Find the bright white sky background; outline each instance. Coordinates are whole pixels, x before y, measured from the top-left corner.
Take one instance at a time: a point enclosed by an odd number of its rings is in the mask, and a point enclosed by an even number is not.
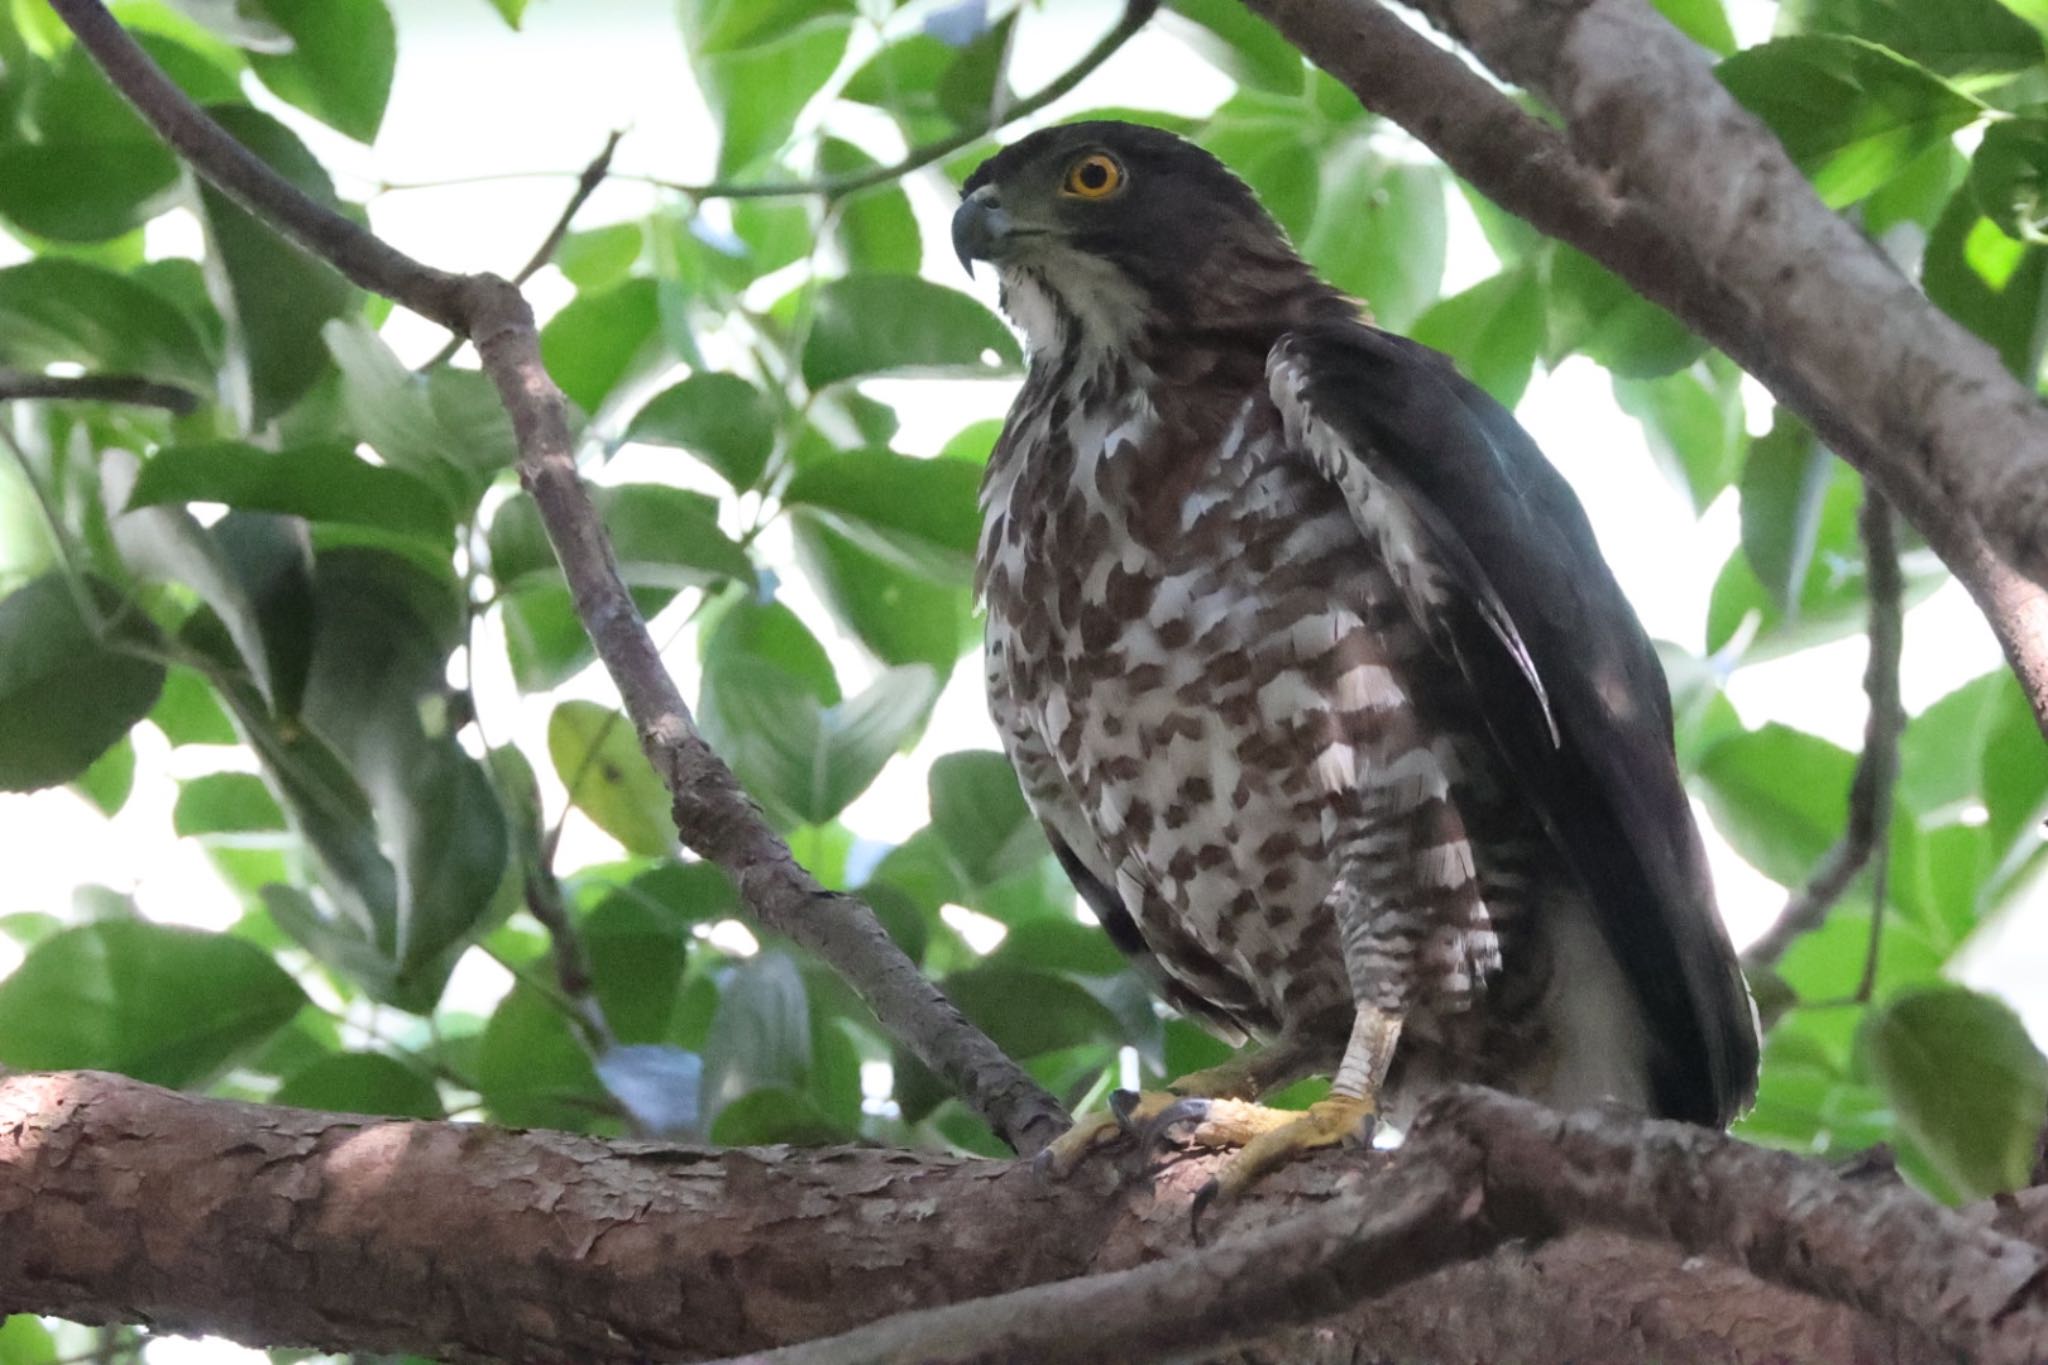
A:
[[[708,179],[716,149],[682,49],[671,0],[534,0],[521,35],[505,30],[484,0],[390,0],[400,29],[397,79],[379,142],[367,150],[283,106],[250,81],[252,97],[301,132],[351,198],[389,183],[584,166],[615,127],[629,130],[614,167],[685,180]],[[1699,650],[1712,580],[1739,539],[1732,489],[1700,521],[1647,454],[1639,426],[1615,406],[1604,371],[1579,358],[1533,380],[1517,413],[1584,499],[1606,554],[1652,634]],[[63,911],[75,882],[88,878],[135,895],[151,919],[223,928],[240,910],[197,846],[174,840],[169,816],[177,782],[220,762],[216,748],[172,751],[146,726],[139,730],[135,794],[111,823],[69,791],[0,797],[0,911]],[[375,230],[417,257],[451,269],[513,271],[541,239],[572,187],[566,178],[518,179],[382,194],[369,201]],[[1855,638],[1736,673],[1728,691],[1747,725],[1777,719],[1854,749],[1861,741],[1863,643]],[[925,823],[925,766],[937,753],[995,745],[972,659],[960,666],[917,753],[895,761],[843,818],[860,837],[895,842]],[[1139,104],[1203,115],[1233,87],[1155,25],[1110,60],[1043,120],[1106,104]],[[1902,688],[1910,712],[2001,662],[1996,644],[1960,589],[1950,585],[1907,616]],[[1965,951],[1959,974],[2019,1007],[2037,1040],[2048,1047],[2048,895],[2039,894]],[[901,415],[900,449],[929,454],[968,421],[1002,414],[1015,381],[889,381],[870,386]],[[1067,66],[1115,16],[1113,0],[1044,0],[1020,21],[1012,85],[1028,93]],[[511,737],[539,754],[552,698],[523,699],[513,690],[500,639],[480,631],[476,683],[481,720],[495,743]],[[1730,853],[1708,829],[1721,905],[1738,943],[1756,936],[1783,903],[1784,893]],[[932,171],[910,184],[926,239],[925,273],[959,286],[944,224],[954,197]],[[1446,295],[1489,275],[1497,267],[1469,213],[1454,194]],[[599,478],[696,482],[703,474],[676,452],[626,450]],[[577,219],[586,228],[643,214],[658,201],[651,188],[617,179],[601,187]],[[486,1004],[505,989],[503,970],[473,951],[456,974],[456,998]],[[444,339],[435,327],[400,311],[384,333],[409,363],[426,358]],[[578,817],[570,822],[560,864],[566,869],[617,855],[615,845]],[[827,639],[851,694],[871,667],[853,644],[829,637],[827,615],[798,606]],[[1768,0],[1730,0],[1731,17],[1745,45],[1767,35],[1776,9]],[[198,229],[181,214],[150,229],[151,254],[194,253]],[[212,1342],[155,1344],[151,1360],[189,1362],[238,1358],[234,1349]],[[527,290],[544,316],[567,301],[570,286],[550,268]],[[593,666],[566,691],[615,703],[608,680]],[[863,137],[878,155],[900,151],[900,137],[880,117]],[[695,695],[693,650],[670,651],[686,695]],[[0,976],[13,967],[19,949],[0,938]],[[1768,417],[1768,401],[1754,389],[1751,418]],[[993,307],[993,285],[984,271],[978,290]],[[0,264],[20,254],[0,239]],[[886,14],[893,5],[867,0],[866,11]],[[559,784],[546,797],[559,810]]]

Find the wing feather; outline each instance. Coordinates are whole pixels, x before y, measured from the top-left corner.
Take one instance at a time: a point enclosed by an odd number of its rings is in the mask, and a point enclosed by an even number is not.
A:
[[[1724,1126],[1753,1095],[1757,1060],[1754,1014],[1736,959],[1716,912],[1703,852],[1673,756],[1669,692],[1653,648],[1609,571],[1575,495],[1508,412],[1464,378],[1437,352],[1357,321],[1319,323],[1281,337],[1270,356],[1267,377],[1291,436],[1344,492],[1363,531],[1379,543],[1416,619],[1458,666],[1477,696],[1493,739],[1594,900],[1597,919],[1658,1040],[1651,1079],[1658,1108],[1669,1116]]]

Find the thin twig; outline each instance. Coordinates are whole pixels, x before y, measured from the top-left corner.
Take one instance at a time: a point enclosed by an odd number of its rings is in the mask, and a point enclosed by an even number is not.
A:
[[[1897,780],[1900,738],[1906,721],[1901,707],[1899,674],[1903,642],[1903,587],[1891,509],[1880,493],[1867,483],[1859,523],[1865,551],[1869,649],[1863,685],[1867,700],[1865,736],[1851,781],[1845,830],[1804,887],[1791,897],[1771,926],[1744,952],[1744,966],[1753,973],[1773,968],[1794,941],[1817,927],[1866,866],[1872,868],[1872,930],[1856,1000],[1867,1001],[1874,984],[1884,912],[1889,856],[1889,833]]]
[[[472,340],[511,420],[520,453],[519,472],[564,570],[575,608],[634,723],[646,755],[672,796],[672,810],[684,844],[723,869],[763,924],[811,950],[837,971],[874,1011],[883,1029],[953,1087],[998,1135],[1020,1152],[1036,1152],[1069,1122],[1059,1104],[923,976],[861,901],[828,893],[795,859],[721,758],[703,740],[622,580],[611,544],[576,466],[564,398],[542,362],[533,313],[516,287],[493,275],[456,275],[419,263],[306,196],[212,122],[154,63],[97,0],[50,0],[78,40],[140,114],[208,180],[257,216],[361,286],[390,298]]]
[[[201,399],[189,390],[132,375],[93,374],[74,376],[55,376],[0,368],[0,402],[19,399],[43,399],[95,401],[161,408],[180,416],[197,410]]]
[[[609,136],[601,151],[581,172],[575,189],[543,240],[528,260],[510,280],[514,286],[522,285],[552,261],[568,232],[575,216],[608,175],[612,159],[624,134],[622,130],[615,130]],[[452,358],[467,340],[461,333],[454,333],[439,351],[418,369],[422,371],[430,370]]]
[[[1900,671],[1903,646],[1904,593],[1895,526],[1890,505],[1876,488],[1867,484],[1858,520],[1866,558],[1866,589],[1870,599],[1869,650],[1864,683],[1869,708],[1863,748],[1851,794],[1852,806],[1868,806],[1871,923],[1863,967],[1855,997],[1865,1003],[1871,999],[1878,974],[1889,889],[1890,833],[1900,761],[1900,742],[1906,721],[1900,694]]]

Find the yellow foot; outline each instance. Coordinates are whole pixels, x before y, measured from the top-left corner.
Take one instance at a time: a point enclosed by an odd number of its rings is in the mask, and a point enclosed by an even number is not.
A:
[[[1033,1166],[1040,1175],[1062,1180],[1068,1178],[1088,1156],[1129,1136],[1151,1133],[1159,1116],[1182,1103],[1182,1096],[1170,1092],[1118,1090],[1111,1095],[1107,1110],[1079,1118],[1071,1129],[1038,1154]]]
[[[1204,1211],[1216,1203],[1234,1200],[1275,1169],[1310,1152],[1333,1146],[1360,1147],[1369,1145],[1376,1123],[1376,1105],[1371,1099],[1331,1095],[1298,1113],[1224,1101],[1211,1102],[1213,1113],[1205,1118],[1203,1126],[1236,1134],[1243,1150],[1225,1165],[1198,1191],[1191,1213],[1197,1227]]]

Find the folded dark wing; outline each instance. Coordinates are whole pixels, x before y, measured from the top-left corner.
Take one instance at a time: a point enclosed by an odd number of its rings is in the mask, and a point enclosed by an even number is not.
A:
[[[1456,661],[1477,697],[1493,739],[1593,899],[1602,933],[1639,998],[1654,1038],[1652,1081],[1657,1108],[1667,1116],[1724,1126],[1753,1095],[1757,1060],[1754,1014],[1731,946],[1715,911],[1704,855],[1673,756],[1669,691],[1652,646],[1611,575],[1575,495],[1508,412],[1427,347],[1356,322],[1330,322],[1290,333],[1275,346],[1268,365],[1271,388],[1295,439],[1349,499],[1367,534],[1385,537],[1390,515],[1422,545],[1430,573],[1403,586],[1424,628]]]

